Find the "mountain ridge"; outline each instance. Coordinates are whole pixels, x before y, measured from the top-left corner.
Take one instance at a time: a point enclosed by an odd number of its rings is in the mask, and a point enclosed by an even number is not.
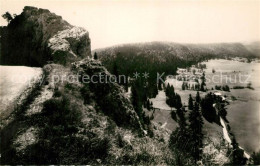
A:
[[[241,57],[251,57],[258,56],[248,50],[244,44],[238,42],[234,43],[218,43],[192,44],[188,43],[186,44],[174,42],[170,42],[152,41],[154,42],[149,42],[131,43],[121,44],[103,48],[94,49],[91,53],[96,52],[100,54],[102,56],[99,58],[103,58],[104,54],[111,52],[114,52],[119,51],[125,48],[130,48],[135,49],[140,52],[136,53],[143,52],[147,49],[147,51],[151,50],[164,51],[159,49],[173,50],[170,53],[171,56],[176,56],[182,58],[186,58],[185,55],[188,58],[199,56],[215,56],[220,58],[225,57],[232,57],[236,56]]]

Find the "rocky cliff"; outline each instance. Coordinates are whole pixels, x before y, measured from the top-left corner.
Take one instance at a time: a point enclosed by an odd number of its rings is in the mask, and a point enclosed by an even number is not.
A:
[[[15,65],[38,66],[42,66],[48,62],[51,62],[63,64],[69,64],[69,62],[84,58],[91,55],[90,41],[89,34],[85,29],[78,27],[74,27],[64,20],[59,16],[45,9],[40,9],[33,7],[24,7],[23,12],[19,15],[14,18],[6,27],[1,27],[1,53],[0,64],[5,65]]]

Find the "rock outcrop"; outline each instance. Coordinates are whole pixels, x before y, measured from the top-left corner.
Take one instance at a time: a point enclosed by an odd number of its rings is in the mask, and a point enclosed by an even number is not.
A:
[[[84,58],[91,55],[90,41],[89,34],[85,29],[79,27],[75,27],[71,25],[67,22],[62,19],[62,17],[50,12],[49,10],[44,9],[40,9],[33,7],[25,7],[22,13],[14,18],[6,27],[1,27],[1,53],[0,64],[5,65],[15,65],[38,66],[43,66],[50,61],[53,61],[55,63],[65,64],[69,64],[69,62]]]

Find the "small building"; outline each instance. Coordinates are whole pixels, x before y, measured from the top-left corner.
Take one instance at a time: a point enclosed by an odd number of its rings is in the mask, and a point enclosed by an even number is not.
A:
[[[223,95],[219,92],[215,92],[214,95],[219,96]]]
[[[181,68],[177,68],[177,72],[178,74],[187,73],[187,69]]]
[[[222,98],[222,101],[225,101],[227,99],[223,96],[222,95],[220,92],[216,92],[213,94]]]

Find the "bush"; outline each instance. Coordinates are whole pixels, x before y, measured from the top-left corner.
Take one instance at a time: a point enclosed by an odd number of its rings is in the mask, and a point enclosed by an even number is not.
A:
[[[173,111],[171,111],[171,118],[177,122],[177,117],[175,112]]]
[[[91,93],[89,89],[89,87],[87,84],[83,86],[80,91],[82,96],[84,100],[84,104],[90,104],[91,102],[91,97],[92,99]]]
[[[52,125],[52,127],[61,125],[62,126],[65,128],[64,130],[75,128],[81,123],[81,111],[77,105],[78,104],[72,103],[71,103],[70,99],[66,96],[63,95],[61,99],[53,99],[47,100],[44,104],[42,112],[48,119],[49,122],[46,124],[51,125]]]
[[[260,150],[259,152],[255,153],[257,152],[253,152],[253,154],[251,156],[252,164],[256,165],[260,165]]]
[[[244,89],[246,87],[240,86],[234,86],[233,89]]]
[[[219,86],[215,85],[215,90],[221,90],[221,86]]]
[[[229,86],[227,85],[223,86],[222,85],[222,90],[225,91],[229,92],[230,90]]]
[[[39,139],[36,144],[27,147],[24,154],[18,157],[20,159],[18,163],[35,164],[87,164],[97,164],[97,159],[100,159],[100,161],[105,161],[106,157],[108,156],[111,145],[109,140],[107,137],[103,138],[99,138],[96,134],[90,131],[85,130],[84,136],[78,134],[78,130],[82,128],[81,117],[81,107],[76,103],[74,103],[70,96],[62,94],[60,98],[53,98],[45,102],[43,108],[42,112],[39,118],[41,129],[39,132]]]
[[[120,134],[117,134],[116,139],[117,137],[117,142],[118,146],[122,148],[123,147],[125,146],[125,142]]]
[[[231,96],[232,101],[236,100],[238,99],[234,96]]]
[[[248,83],[247,86],[248,89],[254,90],[254,88],[253,88],[251,83]]]
[[[62,94],[59,90],[55,88],[53,96],[56,97],[60,97]]]

